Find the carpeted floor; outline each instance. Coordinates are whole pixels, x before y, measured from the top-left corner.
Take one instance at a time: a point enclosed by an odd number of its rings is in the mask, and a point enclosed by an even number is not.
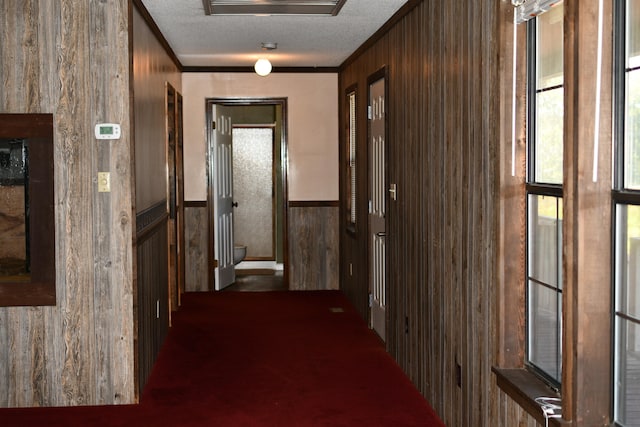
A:
[[[322,292],[232,292],[185,294],[180,311],[173,316],[173,324],[138,406],[25,409],[0,409],[0,425],[35,426],[268,426],[444,426],[433,411],[384,349],[382,344],[339,291]]]

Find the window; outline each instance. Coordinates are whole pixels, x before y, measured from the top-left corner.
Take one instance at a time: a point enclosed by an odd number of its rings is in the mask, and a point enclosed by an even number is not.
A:
[[[616,139],[615,176],[613,193],[614,207],[614,279],[615,287],[614,390],[614,420],[621,426],[640,426],[640,408],[637,403],[640,399],[640,24],[640,0],[629,0],[616,2],[616,80]]]
[[[347,103],[348,107],[347,112],[347,142],[346,146],[347,150],[347,186],[348,190],[347,213],[347,222],[350,229],[355,230],[357,219],[357,186],[356,163],[356,148],[357,144],[356,131],[356,91],[354,87],[347,90]]]
[[[527,100],[528,113],[527,138],[528,142],[526,200],[527,204],[527,220],[526,319],[527,325],[526,364],[553,385],[558,386],[561,380],[562,344],[562,236],[563,120],[564,110],[563,63],[563,39],[563,4],[558,4],[545,13],[527,22],[528,95]]]

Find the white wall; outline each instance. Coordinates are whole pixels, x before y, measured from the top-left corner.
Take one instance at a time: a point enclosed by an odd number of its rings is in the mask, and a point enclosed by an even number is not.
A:
[[[184,146],[185,200],[207,200],[205,102],[206,98],[287,98],[288,126],[288,197],[290,201],[316,201],[339,200],[338,91],[338,76],[334,73],[274,73],[266,77],[260,77],[252,73],[183,73],[182,86],[184,117]]]

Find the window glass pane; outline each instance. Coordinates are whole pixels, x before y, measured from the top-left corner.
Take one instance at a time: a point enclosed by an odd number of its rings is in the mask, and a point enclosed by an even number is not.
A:
[[[627,51],[627,67],[636,67],[640,65],[640,0],[627,0],[627,37],[626,41]]]
[[[560,198],[549,196],[529,195],[528,252],[528,261],[529,277],[552,287],[562,288],[562,279],[562,206]]]
[[[29,173],[28,144],[25,139],[0,139],[0,281],[11,282],[28,282],[30,278],[30,264],[28,187]]]
[[[616,228],[618,233],[617,252],[616,256],[617,260],[617,297],[616,310],[632,317],[640,318],[640,273],[640,206],[626,205],[619,205],[617,211],[617,224]]]
[[[536,117],[535,174],[534,181],[539,183],[562,184],[563,172],[563,87],[543,92],[537,94],[536,105]]]
[[[625,131],[625,163],[624,167],[625,173],[625,181],[624,186],[628,189],[640,189],[640,70],[627,73],[626,95],[627,101]]]
[[[529,338],[528,355],[529,362],[544,372],[557,382],[561,381],[561,348],[559,344],[561,335],[561,301],[562,295],[558,292],[533,282],[529,282],[528,303],[529,308],[528,313]]]
[[[538,50],[537,54],[538,58],[538,75],[537,90],[544,89],[554,86],[563,85],[563,5],[559,4],[551,9],[547,12],[537,17],[537,30],[538,38],[537,42]]]
[[[632,426],[636,427],[640,426],[640,325],[622,318],[618,317],[617,321],[616,352],[616,371],[615,378],[616,384],[615,421],[625,426]]]

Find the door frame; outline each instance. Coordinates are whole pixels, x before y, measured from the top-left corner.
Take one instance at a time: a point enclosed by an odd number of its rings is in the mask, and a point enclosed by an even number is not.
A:
[[[287,108],[288,98],[262,98],[214,97],[205,99],[206,123],[207,189],[208,221],[208,249],[213,248],[215,243],[215,237],[211,221],[212,221],[215,199],[212,170],[213,153],[211,151],[210,137],[212,129],[211,104],[218,104],[228,106],[250,106],[269,105],[280,106],[282,111],[281,136],[280,144],[281,150],[280,160],[281,166],[281,183],[283,195],[283,227],[282,231],[283,247],[283,282],[285,289],[289,289],[288,218],[288,172],[288,112]],[[209,249],[208,262],[209,291],[215,289],[214,282],[214,270],[217,266],[214,254]]]
[[[390,206],[389,185],[390,181],[389,176],[389,155],[390,151],[389,146],[389,119],[388,106],[389,82],[387,68],[384,66],[368,76],[366,88],[367,102],[366,106],[367,110],[367,134],[366,138],[367,148],[367,199],[370,203],[372,194],[371,175],[372,171],[370,168],[372,154],[370,149],[371,131],[371,127],[368,110],[372,104],[371,95],[371,85],[382,79],[384,82],[384,97],[385,113],[384,118],[385,134],[384,161],[385,215],[385,226],[386,240],[385,244],[386,248],[385,253],[385,275],[384,279],[385,283],[385,317],[384,321],[385,335],[384,341],[389,342],[387,331],[389,331],[389,285],[390,287],[389,278],[389,252],[390,246],[389,233],[389,216]],[[373,265],[372,258],[374,249],[371,239],[372,229],[371,231],[370,213],[367,209],[367,266],[368,288],[369,298],[373,297],[372,278],[372,271]],[[368,318],[369,327],[373,328],[372,304],[370,298]]]
[[[171,312],[177,311],[181,303],[181,297],[184,292],[185,270],[184,193],[183,126],[183,99],[181,93],[174,88],[170,83],[165,82],[165,143],[167,170],[166,174],[167,190],[167,210],[169,214],[168,225],[168,251],[169,313],[171,322]]]

